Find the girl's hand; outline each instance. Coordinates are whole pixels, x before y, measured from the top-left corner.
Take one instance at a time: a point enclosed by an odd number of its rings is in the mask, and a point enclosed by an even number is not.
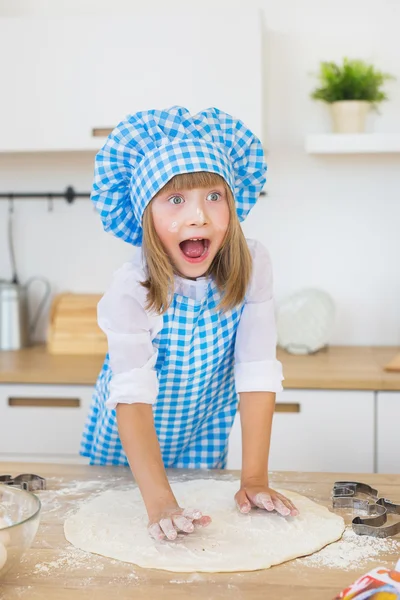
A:
[[[262,483],[252,482],[248,484],[242,483],[240,490],[235,494],[235,500],[237,507],[240,512],[245,514],[249,513],[252,507],[256,507],[270,511],[275,510],[283,516],[297,516],[299,512],[292,502],[287,498],[274,490],[267,485]]]
[[[210,516],[203,516],[201,512],[197,509],[183,509],[178,506],[166,508],[151,516],[149,521],[148,530],[149,534],[157,541],[162,541],[165,537],[169,540],[175,540],[179,531],[192,534],[195,530],[195,526],[200,527],[206,527],[211,521]]]

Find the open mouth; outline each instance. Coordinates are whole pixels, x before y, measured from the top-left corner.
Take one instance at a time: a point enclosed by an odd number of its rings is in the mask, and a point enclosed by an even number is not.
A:
[[[182,253],[188,261],[199,261],[204,258],[207,254],[210,246],[210,240],[203,238],[191,238],[181,242],[179,245]]]

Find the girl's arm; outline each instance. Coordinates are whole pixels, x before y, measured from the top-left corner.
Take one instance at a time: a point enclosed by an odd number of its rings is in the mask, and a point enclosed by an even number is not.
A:
[[[268,484],[268,464],[272,423],[273,416],[275,405],[275,393],[269,392],[242,392],[240,395],[240,414],[242,434],[242,471],[241,478],[244,482],[253,480],[262,481]]]
[[[176,539],[177,529],[189,533],[194,530],[193,522],[204,527],[212,520],[202,515],[198,510],[186,511],[180,508],[171,489],[163,463],[159,444],[154,425],[152,406],[144,403],[125,404],[119,403],[116,408],[118,428],[121,441],[133,474],[143,498],[149,518],[149,533],[156,539],[161,539],[165,536],[169,539]]]
[[[275,392],[241,392],[240,397],[240,412],[242,435],[242,461],[241,488],[234,498],[240,511],[246,513],[254,506],[271,510],[276,510],[284,516],[294,516],[299,513],[290,500],[269,487],[268,470],[268,463],[272,422],[275,404]]]
[[[150,520],[157,511],[167,505],[178,506],[170,486],[163,463],[159,444],[155,429],[152,409],[151,405],[138,403],[132,404],[125,404],[119,403],[116,409],[119,434],[133,474],[141,492]]]
[[[273,293],[272,268],[268,252],[262,244],[254,241],[248,241],[253,260],[253,274],[237,331],[235,350],[235,379],[236,389],[240,395],[240,412],[242,432],[242,468],[241,487],[235,498],[239,510],[247,514],[253,505],[268,510],[276,510],[283,515],[295,515],[298,511],[289,500],[269,487],[268,474],[268,464],[271,430],[275,401],[275,392],[282,391],[282,365],[276,358],[276,347],[277,339]]]

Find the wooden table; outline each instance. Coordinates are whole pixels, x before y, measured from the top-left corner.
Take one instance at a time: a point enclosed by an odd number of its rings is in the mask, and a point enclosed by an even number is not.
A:
[[[386,372],[384,367],[400,349],[387,346],[331,346],[312,355],[292,355],[278,348],[277,358],[282,362],[285,379],[283,384],[286,389],[316,389],[373,390],[400,390],[400,372]],[[39,345],[17,351],[0,351],[0,383],[72,385],[94,385],[102,365],[104,357],[100,355],[70,355],[50,354],[45,345]]]
[[[135,565],[120,562],[81,551],[70,546],[63,536],[63,522],[66,515],[77,508],[78,504],[92,494],[110,487],[131,485],[131,477],[128,469],[121,467],[93,467],[77,465],[54,465],[15,463],[0,463],[0,472],[14,475],[24,472],[34,472],[47,478],[47,491],[39,493],[43,506],[40,528],[32,547],[25,555],[20,566],[8,573],[0,583],[0,599],[61,600],[67,599],[102,600],[134,598],[148,600],[174,599],[231,600],[275,599],[296,600],[329,600],[359,576],[380,564],[392,566],[400,555],[400,539],[391,542],[393,548],[359,564],[355,569],[345,570],[335,567],[307,565],[307,559],[298,559],[261,571],[238,573],[201,573],[185,574],[154,570],[141,569]],[[322,473],[271,473],[273,485],[297,491],[328,507],[332,483],[338,479],[351,479],[364,481],[376,487],[381,494],[400,503],[400,475],[370,475]],[[218,472],[191,472],[195,476],[218,476]]]

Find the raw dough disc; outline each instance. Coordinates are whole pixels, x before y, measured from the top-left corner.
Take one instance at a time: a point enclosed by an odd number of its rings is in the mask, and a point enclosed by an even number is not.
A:
[[[147,532],[147,520],[144,505],[137,487],[128,491],[107,491],[82,505],[77,512],[65,521],[64,530],[67,540],[80,549],[138,565],[145,568],[154,568],[177,572],[228,572],[264,569],[294,558],[312,553],[341,537],[345,527],[343,519],[305,497],[291,491],[278,490],[293,501],[300,511],[300,516],[284,518],[275,512],[271,513],[261,510],[253,510],[247,515],[240,514],[236,508],[233,498],[239,487],[239,481],[204,479],[170,484],[181,507],[198,508],[214,519],[209,526],[189,535],[182,534],[174,541],[154,542]]]

